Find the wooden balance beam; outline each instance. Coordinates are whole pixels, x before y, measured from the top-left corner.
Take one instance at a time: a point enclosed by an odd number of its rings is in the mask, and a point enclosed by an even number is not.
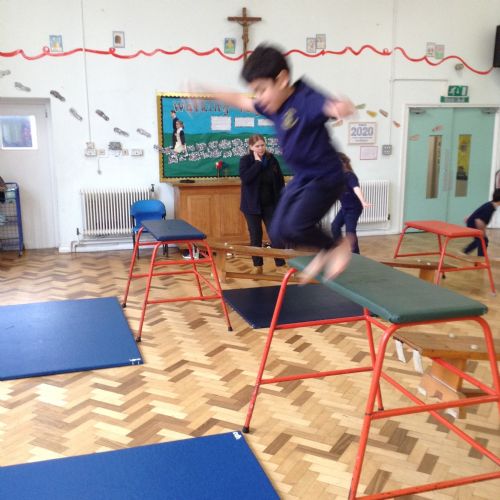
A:
[[[259,256],[265,258],[281,258],[286,260],[305,255],[311,255],[312,252],[299,251],[291,249],[280,249],[268,247],[257,247],[245,245],[217,242],[210,241],[209,244],[212,250],[215,251],[215,263],[217,267],[220,281],[225,283],[227,278],[238,278],[258,280],[275,281],[281,282],[283,278],[283,274],[271,273],[255,274],[230,271],[227,270],[227,254],[231,254],[236,257],[246,257]]]
[[[451,401],[485,394],[481,390],[462,387],[463,379],[449,369],[439,363],[436,359],[440,359],[462,371],[466,371],[467,360],[488,360],[488,353],[486,344],[483,338],[477,337],[472,337],[450,333],[446,335],[434,333],[418,332],[408,332],[397,332],[394,336],[394,340],[411,348],[413,352],[413,359],[415,370],[423,374],[419,389],[421,393],[429,397],[434,397],[442,401]],[[450,408],[445,411],[456,418],[465,418],[465,407],[460,408]],[[421,356],[433,359],[432,365],[424,372],[422,365]],[[397,345],[398,358],[404,362],[408,361],[402,348]],[[494,340],[496,359],[500,361],[500,341]]]
[[[383,260],[381,263],[388,266],[396,268],[419,269],[419,278],[432,283],[436,281],[436,274],[440,263],[426,260],[411,260],[395,259],[393,260]],[[441,269],[441,273],[445,273],[452,270],[457,269],[457,267],[446,263]]]

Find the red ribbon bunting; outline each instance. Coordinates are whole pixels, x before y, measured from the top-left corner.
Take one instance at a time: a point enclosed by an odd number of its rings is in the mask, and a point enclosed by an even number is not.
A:
[[[167,51],[163,49],[156,49],[149,52],[142,49],[132,54],[123,54],[116,52],[115,47],[108,50],[102,50],[78,48],[64,52],[50,52],[49,48],[45,46],[40,54],[33,56],[28,56],[22,48],[11,52],[0,52],[0,57],[13,57],[20,56],[27,60],[36,60],[45,57],[66,57],[81,52],[99,55],[108,55],[120,59],[132,59],[142,56],[152,57],[157,54],[161,54],[170,56],[185,51],[201,57],[217,54],[227,60],[232,61],[240,61],[244,56],[243,54],[236,56],[229,56],[223,53],[219,48],[215,48],[205,51],[198,51],[190,47],[182,46],[173,51]],[[284,53],[287,57],[292,54],[299,54],[305,57],[312,58],[322,57],[328,55],[343,55],[349,52],[356,56],[367,50],[371,51],[381,56],[389,56],[396,52],[401,53],[408,61],[416,63],[420,62],[424,62],[431,66],[438,66],[449,60],[454,59],[461,62],[468,69],[477,74],[486,75],[492,72],[493,67],[483,71],[474,68],[459,56],[451,55],[439,60],[434,61],[425,56],[417,58],[410,57],[402,47],[396,47],[392,50],[385,48],[380,50],[370,45],[363,45],[358,51],[349,46],[339,51],[323,50],[314,54],[307,53],[298,49],[292,49]]]

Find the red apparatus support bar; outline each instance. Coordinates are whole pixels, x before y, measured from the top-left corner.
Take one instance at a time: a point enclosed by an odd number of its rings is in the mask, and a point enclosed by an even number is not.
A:
[[[280,325],[278,320],[285,296],[287,284],[296,270],[292,268],[287,273],[282,282],[261,360],[242,432],[249,432],[252,417],[261,385],[304,379],[359,373],[371,371],[372,375],[365,410],[356,459],[352,475],[349,500],[373,500],[391,498],[458,486],[483,481],[500,478],[500,470],[493,472],[463,477],[363,496],[357,494],[372,421],[422,412],[427,412],[476,450],[484,455],[500,467],[500,458],[486,448],[461,429],[449,422],[437,412],[443,409],[496,402],[500,415],[500,382],[491,330],[487,322],[479,316],[474,316],[410,322],[399,324],[386,323],[374,318],[365,307],[362,316]],[[451,367],[455,373],[483,390],[487,394],[471,398],[428,404],[416,397],[384,371],[383,366],[388,342],[396,331],[403,328],[433,324],[443,324],[473,320],[482,330],[487,347],[492,379],[492,388],[455,367]],[[286,329],[348,322],[364,321],[366,325],[366,333],[370,352],[371,362],[368,366],[262,379],[275,331]],[[402,393],[414,404],[410,406],[386,410],[383,409],[380,382],[382,378],[396,390]],[[376,350],[373,343],[372,325],[383,331]],[[437,358],[438,362],[446,363]],[[377,403],[378,410],[374,410]]]

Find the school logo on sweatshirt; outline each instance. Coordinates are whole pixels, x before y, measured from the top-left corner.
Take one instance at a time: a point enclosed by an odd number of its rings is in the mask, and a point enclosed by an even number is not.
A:
[[[288,130],[295,126],[295,125],[298,121],[295,108],[291,108],[286,111],[286,112],[283,117],[281,125],[282,129],[287,130]]]

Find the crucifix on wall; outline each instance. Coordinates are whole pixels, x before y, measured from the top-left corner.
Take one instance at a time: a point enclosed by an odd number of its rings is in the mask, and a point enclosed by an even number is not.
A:
[[[243,28],[243,33],[242,37],[243,43],[243,51],[244,61],[247,57],[247,48],[249,40],[248,28],[252,24],[260,21],[263,19],[260,17],[251,17],[247,16],[247,11],[246,7],[243,7],[242,12],[242,16],[233,16],[226,18],[230,21],[238,22]]]

